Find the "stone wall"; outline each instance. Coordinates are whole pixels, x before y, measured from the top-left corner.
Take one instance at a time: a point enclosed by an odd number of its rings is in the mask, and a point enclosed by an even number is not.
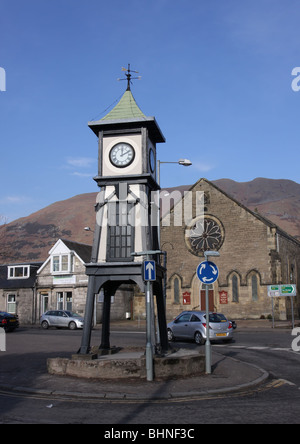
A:
[[[171,212],[171,226],[163,226],[161,230],[161,249],[167,251],[168,259],[167,317],[171,319],[183,310],[188,310],[201,305],[200,289],[200,282],[196,275],[197,266],[205,259],[203,253],[197,255],[192,249],[187,234],[189,229],[197,219],[196,208],[196,196],[202,191],[205,195],[205,216],[219,225],[222,236],[219,249],[220,257],[212,260],[217,264],[220,273],[218,281],[213,285],[214,295],[214,310],[220,311],[232,318],[258,318],[270,315],[272,311],[271,299],[267,296],[267,286],[276,283],[290,283],[292,267],[294,283],[298,283],[298,266],[300,251],[300,243],[278,229],[275,225],[263,218],[259,214],[255,214],[234,200],[208,181],[202,179],[193,187],[193,200],[192,221],[185,221],[179,226],[174,226],[174,220],[173,213],[177,211],[176,207]],[[286,299],[280,299],[276,304],[276,318],[285,320],[290,314]],[[228,304],[220,304],[220,292],[227,292]],[[187,306],[183,304],[183,296],[185,292],[190,293],[190,302]],[[233,292],[234,279],[237,283],[237,294]],[[179,286],[179,300],[177,295]]]

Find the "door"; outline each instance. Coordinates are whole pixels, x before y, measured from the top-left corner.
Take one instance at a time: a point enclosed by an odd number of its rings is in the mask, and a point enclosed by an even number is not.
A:
[[[66,314],[62,311],[57,311],[56,325],[59,327],[67,327],[68,325],[68,319],[69,319]]]
[[[49,298],[48,294],[44,294],[46,295],[42,295],[41,313],[42,314],[46,313],[49,309]]]
[[[209,311],[213,312],[215,311],[214,304],[214,290],[209,290]],[[201,290],[201,310],[205,311],[206,309],[206,292],[205,290]]]
[[[191,314],[189,313],[185,313],[180,316],[175,322],[173,326],[173,333],[176,338],[185,338],[189,337],[189,330]]]

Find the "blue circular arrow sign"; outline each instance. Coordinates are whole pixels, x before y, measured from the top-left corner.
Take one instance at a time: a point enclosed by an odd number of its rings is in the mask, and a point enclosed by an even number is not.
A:
[[[219,273],[218,267],[213,262],[207,261],[203,261],[205,262],[200,263],[197,269],[197,275],[199,279],[202,283],[207,284],[207,285],[212,284],[218,279]]]

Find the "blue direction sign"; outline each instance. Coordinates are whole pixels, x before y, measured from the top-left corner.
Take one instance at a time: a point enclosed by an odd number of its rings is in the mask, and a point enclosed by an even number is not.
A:
[[[212,284],[218,279],[219,273],[218,267],[213,262],[207,261],[203,261],[205,262],[200,263],[197,269],[197,275],[200,281],[205,284]]]
[[[147,281],[156,281],[156,262],[152,260],[145,260],[143,264],[143,268],[144,280]]]

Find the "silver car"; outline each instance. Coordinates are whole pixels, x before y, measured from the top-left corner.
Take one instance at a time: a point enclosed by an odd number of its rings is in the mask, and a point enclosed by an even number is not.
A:
[[[41,326],[43,329],[47,329],[50,327],[65,328],[69,328],[70,330],[74,330],[83,328],[84,319],[80,315],[70,311],[58,310],[53,311],[49,311],[42,315],[40,321]]]
[[[186,340],[194,340],[197,344],[202,345],[206,343],[206,312],[202,311],[184,311],[174,320],[168,324],[168,340],[173,341],[177,339]],[[233,329],[231,321],[228,321],[224,315],[219,313],[209,313],[209,323],[210,339],[216,341],[223,341],[230,342],[233,337]]]

